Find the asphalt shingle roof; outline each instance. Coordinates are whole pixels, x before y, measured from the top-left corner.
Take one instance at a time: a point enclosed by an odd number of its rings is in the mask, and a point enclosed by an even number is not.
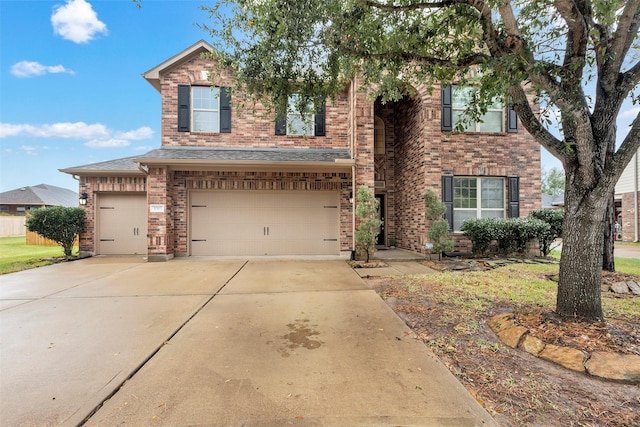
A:
[[[82,175],[87,174],[113,173],[142,174],[137,164],[165,162],[200,162],[204,163],[227,162],[238,162],[239,164],[249,162],[276,163],[289,162],[293,164],[298,163],[304,163],[335,164],[337,160],[350,160],[351,158],[348,150],[336,149],[291,149],[220,148],[200,147],[176,147],[168,148],[165,147],[153,150],[143,155],[123,158],[62,169],[59,170],[65,173]]]
[[[41,205],[54,206],[77,207],[78,203],[78,193],[68,189],[45,184],[41,184],[34,186],[29,186],[0,193],[0,204],[7,204]]]
[[[153,150],[144,155],[136,158],[143,163],[147,160],[192,160],[215,161],[257,161],[290,162],[335,162],[336,159],[345,160],[351,159],[348,150],[328,149],[261,149],[249,148],[245,149],[239,148],[214,148],[192,147],[168,148],[164,147],[159,149]]]
[[[73,173],[81,171],[91,172],[94,171],[99,171],[112,172],[117,171],[136,172],[140,172],[137,163],[133,160],[138,157],[136,156],[129,157],[106,161],[62,169],[61,170],[62,172],[69,173]]]

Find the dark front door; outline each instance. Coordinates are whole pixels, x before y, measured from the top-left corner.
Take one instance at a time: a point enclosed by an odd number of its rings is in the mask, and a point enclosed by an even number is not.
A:
[[[379,229],[379,233],[377,236],[376,241],[376,245],[385,246],[386,242],[385,237],[385,195],[375,195],[376,199],[379,203],[378,214],[378,219],[382,222]]]

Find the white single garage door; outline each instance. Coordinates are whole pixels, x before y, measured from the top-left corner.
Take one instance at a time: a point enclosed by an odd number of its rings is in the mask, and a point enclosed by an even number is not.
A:
[[[147,200],[145,194],[132,194],[102,193],[97,195],[96,217],[97,237],[97,254],[109,254],[113,255],[128,254],[147,254]]]
[[[339,255],[339,193],[319,191],[312,192],[270,191],[191,191],[190,196],[190,217],[191,255],[245,256],[276,255]]]

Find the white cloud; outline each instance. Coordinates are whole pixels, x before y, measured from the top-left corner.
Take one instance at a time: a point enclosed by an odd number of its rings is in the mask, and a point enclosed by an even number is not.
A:
[[[152,137],[154,132],[151,128],[147,127],[142,127],[135,130],[124,132],[120,132],[116,133],[116,137],[129,140],[141,140],[148,139]]]
[[[62,73],[75,74],[73,70],[67,70],[63,65],[48,66],[32,61],[21,61],[11,66],[11,74],[20,78],[39,76],[49,73],[53,74]]]
[[[126,147],[130,145],[129,141],[125,139],[110,138],[105,140],[91,140],[83,144],[87,147],[100,149],[103,148],[122,148]]]
[[[635,118],[640,112],[640,107],[634,107],[636,108],[631,108],[627,110],[621,112],[618,117],[620,119],[628,119]]]
[[[154,132],[151,128],[145,126],[140,128],[128,131],[114,131],[99,123],[91,124],[87,124],[83,122],[62,122],[60,123],[37,125],[0,123],[0,139],[9,137],[26,136],[38,138],[49,138],[68,139],[85,140],[84,145],[91,148],[120,148],[129,146],[131,140],[141,140],[153,138]]]
[[[146,146],[139,146],[134,148],[135,151],[150,151],[154,149],[156,147]]]
[[[99,20],[91,5],[84,0],[67,0],[65,5],[56,7],[51,17],[51,21],[55,34],[59,35],[65,39],[78,43],[86,43],[95,38],[96,35],[102,33],[107,35],[108,32],[106,24]]]
[[[65,122],[60,123],[37,125],[0,123],[0,138],[11,136],[17,136],[21,135],[42,138],[88,139],[107,137],[110,135],[110,131],[103,125],[98,123],[94,124],[87,124],[83,122],[77,122],[73,123]]]
[[[43,150],[47,150],[49,148],[46,146],[39,146],[23,145],[19,148],[23,151],[28,155],[31,156],[36,156],[40,153],[39,152]]]

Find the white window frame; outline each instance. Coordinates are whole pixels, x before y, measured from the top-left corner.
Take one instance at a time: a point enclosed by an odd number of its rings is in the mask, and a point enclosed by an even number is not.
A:
[[[506,199],[507,195],[505,178],[501,177],[456,176],[453,179],[453,217],[454,231],[459,232],[462,224],[466,219],[497,218],[504,218],[506,215]],[[485,182],[492,181],[500,181],[500,186],[495,188],[500,188],[502,193],[500,199],[502,207],[483,207],[482,192],[482,187],[483,179]],[[475,207],[459,207],[461,198],[457,193],[463,190],[459,185],[460,180],[475,180],[476,184],[475,191]],[[455,214],[457,212],[475,213],[475,216],[465,216],[462,220]],[[469,202],[474,198],[468,197]]]
[[[299,113],[297,106],[299,95],[295,94],[289,96],[288,101],[286,124],[286,135],[298,135],[315,136],[315,116],[313,108],[313,103],[309,103],[306,107],[307,113]],[[298,128],[303,131],[299,133]]]
[[[469,123],[463,132],[501,133],[505,132],[505,114],[504,103],[500,100],[494,100],[493,104],[489,106],[486,113],[480,117],[479,121]],[[452,121],[455,127],[459,121],[459,117],[463,116],[465,111],[468,106],[467,104],[456,103],[456,91],[466,90],[471,92],[470,96],[476,96],[476,93],[474,89],[468,86],[458,86],[454,85],[452,88],[451,101],[452,117]],[[500,125],[499,129],[486,129],[487,125],[483,119],[489,117],[490,114],[494,114],[499,112],[500,119],[499,121]]]
[[[200,133],[220,133],[220,87],[200,86],[192,86],[191,91],[191,132]],[[202,123],[197,120],[196,116],[212,117],[212,120],[206,120],[204,123],[212,125],[205,127]],[[197,101],[208,100],[212,105],[203,105]],[[199,95],[209,92],[209,97]]]

